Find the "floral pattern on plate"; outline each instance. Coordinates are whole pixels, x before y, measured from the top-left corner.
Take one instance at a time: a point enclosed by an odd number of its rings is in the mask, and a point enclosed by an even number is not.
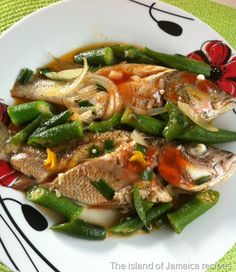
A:
[[[219,85],[221,89],[230,94],[236,97],[236,56],[232,56],[231,48],[225,43],[221,41],[217,40],[213,40],[211,41],[207,41],[202,45],[200,50],[195,51],[189,54],[188,57],[199,61],[205,62],[210,64],[212,68],[211,75],[211,80]]]

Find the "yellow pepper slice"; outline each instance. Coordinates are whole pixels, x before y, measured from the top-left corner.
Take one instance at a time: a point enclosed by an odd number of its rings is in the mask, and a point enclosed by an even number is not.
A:
[[[147,165],[147,163],[144,157],[144,154],[141,152],[136,150],[134,151],[133,152],[132,158],[131,156],[129,160],[130,161],[134,161],[138,162],[144,167],[148,166]]]
[[[56,155],[52,150],[48,148],[47,151],[47,158],[44,162],[44,166],[50,169],[51,170],[53,170],[55,168],[57,159]]]

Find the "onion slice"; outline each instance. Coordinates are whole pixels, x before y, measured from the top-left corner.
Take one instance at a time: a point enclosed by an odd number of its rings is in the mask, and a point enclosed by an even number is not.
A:
[[[166,112],[167,111],[165,107],[155,108],[153,108],[149,110],[147,110],[135,107],[131,105],[128,106],[137,114],[147,115],[152,116],[158,115]]]
[[[80,76],[83,71],[83,68],[79,68],[75,69],[69,69],[57,72],[51,72],[45,73],[45,76],[48,78],[55,80],[71,80]]]
[[[199,116],[188,104],[178,101],[178,105],[179,109],[195,123],[206,130],[215,132],[218,131],[218,128],[214,127]]]
[[[85,84],[98,84],[105,88],[107,90],[109,97],[108,105],[107,106],[103,119],[106,119],[110,117],[116,112],[120,112],[122,108],[121,98],[117,87],[111,80],[106,77],[98,75],[91,74],[87,76],[85,80]]]
[[[74,79],[74,81],[73,83],[69,85],[70,89],[76,87],[82,81],[85,76],[87,72],[89,67],[88,66],[87,60],[84,58],[84,64],[83,68],[71,69],[65,70],[58,72],[49,72],[45,74],[45,76],[51,79],[56,80],[70,80]]]
[[[135,130],[131,133],[131,138],[134,142],[144,146],[148,146],[148,144],[146,142],[143,134],[138,132],[139,131]]]

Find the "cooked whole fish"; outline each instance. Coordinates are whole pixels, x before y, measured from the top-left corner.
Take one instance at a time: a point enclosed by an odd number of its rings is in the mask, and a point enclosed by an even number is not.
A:
[[[31,99],[40,99],[64,105],[74,111],[82,115],[86,112],[90,113],[89,117],[85,116],[90,120],[102,118],[105,119],[111,116],[114,112],[118,112],[127,106],[131,107],[135,112],[143,114],[152,114],[152,109],[163,107],[166,101],[178,102],[179,101],[186,103],[203,119],[208,121],[214,118],[220,114],[233,108],[236,99],[220,90],[218,86],[208,80],[191,73],[179,71],[160,66],[141,64],[134,64],[123,63],[106,67],[100,69],[94,73],[89,72],[78,85],[75,79],[68,82],[62,81],[56,81],[48,79],[43,79],[35,76],[29,83],[23,86],[16,84],[11,93],[15,97],[21,97]],[[87,100],[92,104],[89,107],[79,106],[79,102]],[[106,90],[101,90],[98,85],[104,87]]]
[[[183,189],[187,191],[201,191],[218,183],[229,178],[233,174],[236,169],[236,155],[230,152],[219,149],[215,147],[208,147],[202,144],[189,144],[167,143],[163,140],[148,138],[147,141],[152,154],[150,159],[146,166],[141,167],[139,162],[134,162],[130,160],[134,151],[135,143],[132,141],[128,143],[124,143],[113,152],[97,158],[91,159],[73,168],[67,172],[61,175],[52,182],[45,186],[58,190],[61,194],[87,204],[99,204],[99,201],[105,201],[98,191],[93,188],[90,181],[98,181],[102,178],[116,191],[115,200],[119,201],[121,205],[125,204],[129,195],[129,188],[137,181],[144,198],[153,201],[166,202],[171,201],[171,197],[165,189],[158,175],[160,175],[166,181],[175,187]],[[144,181],[140,179],[140,173],[145,169],[153,169],[158,171],[151,182]]]
[[[55,153],[57,158],[56,167],[53,169],[49,169],[43,165],[47,157],[46,150],[23,145],[18,147],[11,145],[8,139],[10,135],[6,127],[0,122],[0,133],[1,159],[9,160],[14,168],[32,179],[32,183],[44,183],[52,180],[56,177],[58,173],[66,172],[63,177],[66,177],[69,168],[73,172],[79,164],[86,162],[90,166],[91,156],[90,150],[94,146],[99,147],[102,156],[104,153],[104,142],[107,140],[114,140],[115,151],[109,154],[92,159],[93,171],[98,171],[102,175],[111,176],[113,181],[122,180],[120,187],[115,187],[117,192],[122,188],[134,182],[139,180],[140,169],[143,171],[143,168],[137,168],[137,165],[129,160],[134,150],[134,144],[130,132],[118,130],[110,132],[93,134],[87,132],[82,140],[74,140],[69,143],[52,148]],[[151,169],[158,170],[158,172],[166,181],[174,186],[189,191],[199,191],[212,186],[217,183],[230,177],[236,169],[236,156],[230,152],[221,150],[214,147],[208,147],[202,144],[188,144],[166,143],[164,139],[156,139],[144,136],[148,146],[153,148],[152,157],[148,166]],[[162,184],[156,176],[153,182],[154,186],[146,190],[146,192],[153,192],[148,195],[148,198],[160,201],[165,201],[165,192],[163,200],[160,192],[163,192]],[[79,167],[77,174],[81,171]],[[64,179],[60,178],[60,181]]]

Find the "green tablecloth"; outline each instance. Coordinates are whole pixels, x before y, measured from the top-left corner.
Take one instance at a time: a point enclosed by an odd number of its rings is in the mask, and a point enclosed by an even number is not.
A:
[[[217,31],[236,49],[236,10],[219,4],[214,3],[208,0],[163,0],[163,1],[177,6],[193,14],[207,23]],[[40,8],[58,1],[56,0],[0,0],[0,31],[4,31],[14,23],[26,15]],[[224,264],[232,266],[230,269],[211,269],[207,272],[236,272],[236,245],[216,264]],[[117,1],[119,0],[112,0]]]

